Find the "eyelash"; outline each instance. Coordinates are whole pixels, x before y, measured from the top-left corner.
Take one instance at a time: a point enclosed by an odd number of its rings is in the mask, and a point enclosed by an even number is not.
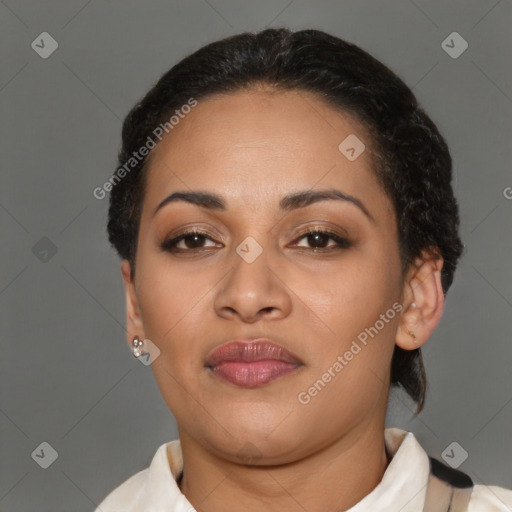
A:
[[[295,242],[299,241],[309,235],[318,234],[324,235],[336,242],[337,246],[326,248],[314,248],[298,247],[301,249],[308,249],[317,253],[323,253],[335,250],[347,249],[353,245],[348,239],[342,237],[332,231],[316,228],[307,231],[299,235],[295,240]],[[162,250],[172,253],[190,253],[202,251],[208,248],[184,249],[177,249],[176,246],[181,240],[186,239],[195,235],[198,236],[198,235],[213,241],[205,232],[198,230],[189,230],[171,239],[164,241],[161,246]]]

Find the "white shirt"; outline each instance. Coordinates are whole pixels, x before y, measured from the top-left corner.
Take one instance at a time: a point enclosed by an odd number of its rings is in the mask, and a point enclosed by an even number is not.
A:
[[[386,449],[392,458],[379,484],[365,497],[346,512],[422,512],[425,500],[426,490],[430,470],[428,456],[412,433],[395,428],[387,428],[385,432]],[[181,492],[176,482],[183,468],[183,462],[179,439],[160,445],[153,458],[149,467],[133,475],[107,495],[94,512],[195,512],[193,506]],[[475,484],[467,512],[512,512],[512,491],[501,487]],[[232,509],[227,506],[226,510]]]

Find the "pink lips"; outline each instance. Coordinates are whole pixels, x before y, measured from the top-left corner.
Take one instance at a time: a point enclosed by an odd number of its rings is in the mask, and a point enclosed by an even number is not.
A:
[[[295,371],[302,365],[301,361],[281,346],[264,339],[255,340],[235,340],[222,345],[209,354],[206,360],[206,367],[210,368],[215,375],[236,385],[249,388],[258,387]]]

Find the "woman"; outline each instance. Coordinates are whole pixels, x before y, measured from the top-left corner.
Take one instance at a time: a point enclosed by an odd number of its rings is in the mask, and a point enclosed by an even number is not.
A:
[[[97,512],[220,510],[395,511],[504,511],[512,508],[512,490],[473,484],[468,476],[427,456],[411,432],[384,428],[390,385],[402,387],[422,408],[427,384],[420,349],[437,326],[462,248],[458,233],[458,210],[451,186],[451,159],[445,141],[406,85],[391,70],[357,47],[320,31],[272,29],[255,34],[242,34],[205,46],[170,69],[125,118],[118,170],[113,175],[108,227],[110,241],[119,253],[126,292],[128,340],[136,357],[147,357],[165,401],[177,420],[179,440],[160,445],[149,467],[127,480],[104,499]]]

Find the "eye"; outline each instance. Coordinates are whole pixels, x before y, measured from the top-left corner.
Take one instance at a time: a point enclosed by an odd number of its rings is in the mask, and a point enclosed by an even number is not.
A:
[[[313,246],[311,249],[315,252],[320,252],[325,250],[330,251],[330,250],[345,249],[351,247],[352,243],[347,239],[331,231],[317,228],[303,233],[297,240],[306,239],[307,243]],[[331,245],[326,245],[329,239],[333,240],[335,243]],[[296,245],[297,247],[304,248],[308,248],[307,246]]]
[[[212,247],[211,245],[205,247],[202,245],[206,239],[207,240],[213,241],[208,235],[207,233],[197,230],[189,230],[171,239],[164,241],[161,246],[162,249],[169,252],[191,252],[206,248],[207,247]]]

